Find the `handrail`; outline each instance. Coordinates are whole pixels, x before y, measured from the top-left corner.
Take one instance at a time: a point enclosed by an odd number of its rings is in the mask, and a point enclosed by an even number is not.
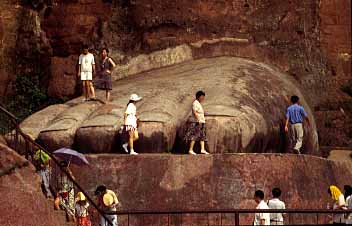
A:
[[[110,214],[110,215],[114,214],[127,215],[127,214],[134,215],[152,215],[175,214],[190,214],[213,213],[307,213],[305,214],[314,213],[325,213],[329,214],[338,213],[352,213],[352,209],[343,210],[321,209],[202,209],[198,210],[172,210],[168,211],[162,210],[163,211],[158,210],[152,211],[143,210],[121,211],[116,211],[106,212],[106,214]]]
[[[16,124],[14,126],[17,133],[22,136],[23,139],[28,142],[42,150],[51,157],[51,158],[55,164],[59,167],[60,171],[64,173],[75,186],[85,195],[87,199],[98,212],[98,213],[102,215],[106,221],[111,226],[113,225],[110,219],[107,218],[104,211],[99,208],[98,206],[88,194],[76,181],[69,173],[60,166],[60,163],[54,155],[43,147],[34,141],[31,137],[24,133],[20,127],[18,122],[19,122],[18,118],[8,111],[0,104],[0,110],[8,116],[12,121],[12,122]]]

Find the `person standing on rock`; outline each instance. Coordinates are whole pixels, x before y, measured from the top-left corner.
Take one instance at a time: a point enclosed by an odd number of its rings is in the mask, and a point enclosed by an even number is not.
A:
[[[135,103],[143,99],[136,94],[132,94],[126,108],[124,116],[124,126],[123,130],[128,133],[128,143],[126,143],[122,145],[124,150],[128,153],[128,147],[129,145],[131,155],[138,155],[138,153],[134,151],[134,142],[139,139],[137,125],[138,127],[137,120],[137,109]]]
[[[80,77],[82,81],[83,85],[83,93],[85,97],[84,101],[87,101],[91,99],[94,100],[96,99],[94,87],[92,81],[93,77],[93,73],[95,75],[96,71],[95,70],[95,64],[94,55],[90,53],[89,52],[88,47],[87,45],[83,45],[83,52],[79,57],[78,77]]]
[[[303,122],[305,119],[309,127],[310,123],[308,117],[308,116],[303,107],[299,105],[299,97],[297,96],[293,96],[292,95],[291,100],[292,105],[287,108],[286,116],[285,131],[286,132],[290,131],[289,130],[289,122],[291,126],[291,134],[290,138],[291,142],[294,146],[293,147],[294,151],[300,154],[300,150],[302,146],[303,142],[304,132],[303,126]]]
[[[192,155],[196,155],[196,154],[193,149],[196,141],[199,141],[201,146],[201,153],[204,154],[210,154],[206,151],[205,146],[205,141],[207,140],[206,136],[205,119],[204,110],[201,104],[204,101],[205,97],[205,93],[202,91],[198,91],[196,94],[196,98],[193,103],[192,106],[192,113],[187,123],[187,130],[185,134],[185,140],[190,143],[190,145],[188,153]]]
[[[106,91],[106,101],[109,102],[110,100],[110,93],[112,89],[112,80],[111,75],[112,71],[116,66],[115,62],[108,56],[109,52],[110,51],[106,48],[103,48],[101,53],[102,55],[102,62],[100,66],[100,75],[102,82],[102,89]]]

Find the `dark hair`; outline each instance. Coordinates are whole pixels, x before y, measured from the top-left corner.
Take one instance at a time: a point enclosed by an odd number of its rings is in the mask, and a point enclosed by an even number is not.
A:
[[[329,186],[328,190],[328,194],[332,195],[331,194],[331,190]]]
[[[264,198],[264,192],[262,190],[259,190],[255,191],[255,197],[260,198],[262,201]]]
[[[102,48],[101,52],[102,51],[103,53],[104,49],[107,53],[109,53],[109,49],[107,48]]]
[[[202,91],[198,91],[196,94],[196,99],[197,99],[202,96],[205,96],[205,93]]]
[[[127,107],[130,103],[135,103],[137,101],[129,100],[128,105],[127,103]]]
[[[280,188],[275,188],[272,190],[272,194],[274,198],[276,198],[280,197],[282,192]]]
[[[344,185],[344,186],[345,195],[344,193],[345,197],[346,199],[347,197],[352,195],[352,186],[348,185]]]
[[[291,96],[291,102],[294,104],[298,102],[299,101],[299,97],[295,95],[293,96]]]
[[[68,165],[67,161],[60,161],[60,166],[63,167],[68,167]]]
[[[96,196],[101,195],[106,192],[107,189],[105,185],[100,185],[96,188],[95,193]]]
[[[82,45],[82,49],[88,49],[89,48],[87,44],[83,44],[85,45]]]

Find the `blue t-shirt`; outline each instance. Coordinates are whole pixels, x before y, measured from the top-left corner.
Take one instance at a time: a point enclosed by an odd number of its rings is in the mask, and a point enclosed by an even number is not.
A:
[[[288,121],[292,124],[298,123],[302,123],[304,119],[305,118],[307,117],[307,113],[305,111],[303,107],[297,104],[293,104],[287,108],[286,117],[286,118],[290,120]]]

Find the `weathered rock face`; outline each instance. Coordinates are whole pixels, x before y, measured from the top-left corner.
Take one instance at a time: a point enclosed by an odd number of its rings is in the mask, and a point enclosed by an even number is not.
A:
[[[18,20],[18,15],[19,17],[21,11],[20,0],[8,0],[0,2],[0,96],[4,96],[12,92],[9,90],[11,81],[13,81],[15,72],[13,65],[17,64],[15,60],[16,54],[15,48],[16,46],[16,42],[17,30],[20,24]]]
[[[39,177],[35,172],[34,168],[27,160],[20,156],[3,144],[0,143],[0,201],[1,203],[0,208],[1,214],[0,221],[0,225],[7,226],[18,226],[22,225],[35,226],[61,226],[65,225],[65,221],[64,217],[58,215],[42,193],[40,187],[40,181]]]
[[[145,98],[138,105],[138,111],[142,122],[139,129],[141,138],[136,144],[136,150],[143,153],[174,151],[183,153],[186,149],[183,140],[186,122],[191,110],[191,104],[197,91],[201,89],[206,92],[206,100],[204,104],[207,118],[208,142],[208,149],[213,153],[244,152],[283,152],[289,147],[283,131],[283,126],[288,99],[291,95],[296,94],[301,97],[301,101],[308,113],[313,126],[305,128],[305,153],[319,155],[317,137],[314,119],[312,112],[297,86],[288,76],[269,66],[238,58],[228,57],[215,58],[191,61],[181,64],[140,74],[114,83],[113,95],[114,99],[112,103],[103,105],[98,102],[90,102],[82,103],[80,98],[73,100],[64,105],[53,106],[29,117],[21,126],[23,130],[42,140],[51,151],[63,147],[72,147],[86,153],[105,153],[120,150],[121,144],[117,131],[123,121],[123,113],[131,93],[137,93]],[[37,127],[34,122],[42,117],[44,118]],[[100,91],[99,96],[105,94]]]
[[[279,187],[283,190],[282,198],[286,203],[287,208],[304,208],[308,209],[325,208],[330,199],[326,191],[329,185],[334,184],[341,188],[352,180],[352,167],[350,163],[337,162],[310,156],[270,154],[249,154],[245,155],[214,155],[208,156],[170,155],[141,155],[136,157],[109,155],[88,155],[90,165],[86,167],[74,168],[73,173],[85,189],[93,193],[97,185],[104,184],[116,192],[122,204],[122,210],[182,210],[255,208],[256,204],[253,199],[255,189],[262,189],[265,193],[266,199],[269,198],[273,187]],[[183,222],[193,221],[201,219],[202,221],[192,225],[207,225],[207,216],[198,215],[189,220],[190,216],[184,216]],[[131,215],[129,220],[139,226],[144,219],[143,225],[148,225],[146,216],[139,218]],[[167,225],[167,216],[154,217],[149,224],[154,225],[152,220],[159,220],[158,225]],[[230,225],[234,223],[233,216],[223,215],[223,224]],[[215,221],[212,225],[219,225],[219,215],[210,215],[210,220]],[[244,216],[240,218],[242,224],[249,224],[252,215],[248,217]],[[127,217],[121,215],[120,220],[122,224],[127,221]],[[307,219],[314,225],[315,215]]]
[[[330,0],[284,1],[279,0],[213,1],[209,0],[181,1],[158,0],[124,1],[113,0],[101,1],[92,0],[78,1],[57,0],[53,1],[27,1],[34,3],[23,5],[15,0],[1,2],[0,38],[5,47],[1,54],[2,69],[0,93],[11,90],[10,81],[14,79],[13,73],[15,65],[13,61],[15,54],[20,59],[26,58],[25,62],[20,62],[16,69],[17,73],[32,71],[31,66],[42,65],[39,69],[44,71],[42,82],[48,89],[48,93],[52,96],[58,97],[75,95],[76,78],[72,75],[76,62],[73,57],[78,55],[82,42],[88,43],[95,54],[101,47],[106,46],[111,49],[113,58],[120,64],[113,76],[118,79],[140,72],[178,63],[191,59],[218,56],[233,56],[244,57],[278,67],[292,76],[303,87],[303,91],[318,120],[319,134],[323,145],[336,145],[345,146],[352,145],[352,107],[352,98],[339,90],[351,77],[351,1],[347,0],[334,1]]]

